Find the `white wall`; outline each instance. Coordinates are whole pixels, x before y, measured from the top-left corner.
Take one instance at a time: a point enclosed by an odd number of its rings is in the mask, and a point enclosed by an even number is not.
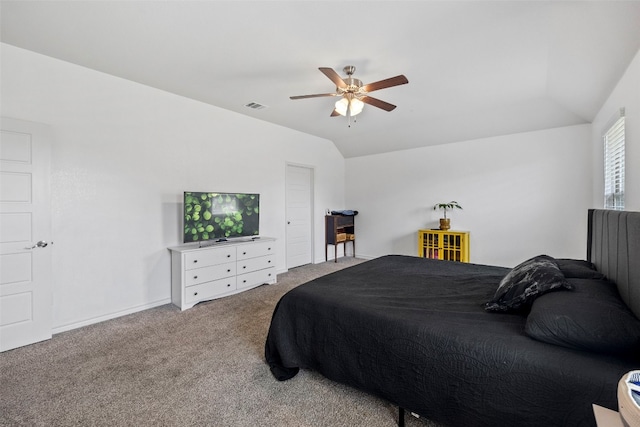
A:
[[[285,174],[287,162],[314,167],[315,178],[315,260],[324,260],[324,208],[344,206],[344,159],[331,142],[175,95],[7,45],[2,43],[2,96],[1,115],[50,125],[54,134],[52,153],[52,203],[54,278],[54,333],[168,302],[170,297],[170,257],[167,247],[181,244],[180,225],[182,191],[256,192],[261,194],[261,234],[278,238],[277,271],[285,271]]]
[[[604,160],[602,135],[606,129],[607,122],[618,112],[621,107],[625,107],[625,210],[640,211],[640,52],[639,50],[624,74],[597,115],[592,124],[593,162],[593,207],[603,208],[604,202]]]
[[[357,254],[363,257],[374,257],[389,253],[411,255],[417,255],[417,230],[421,228],[437,228],[441,212],[432,210],[433,204],[457,200],[464,208],[451,213],[452,229],[471,231],[471,261],[475,263],[513,266],[531,256],[543,253],[558,257],[586,258],[586,219],[591,200],[591,176],[590,125],[575,126],[464,142],[348,159],[346,163],[346,197],[348,208],[360,211],[356,218]]]

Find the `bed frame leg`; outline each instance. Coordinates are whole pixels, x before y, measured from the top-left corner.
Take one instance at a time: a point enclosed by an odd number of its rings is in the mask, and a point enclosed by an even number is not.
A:
[[[398,409],[399,414],[398,423],[398,427],[404,427],[405,425],[405,417],[404,419],[405,412],[404,408],[400,407]]]

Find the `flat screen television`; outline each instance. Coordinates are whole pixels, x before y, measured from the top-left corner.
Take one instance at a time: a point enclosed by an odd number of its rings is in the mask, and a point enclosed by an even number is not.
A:
[[[222,241],[232,238],[251,237],[259,235],[260,194],[236,193],[192,192],[184,192],[184,243],[210,241]]]

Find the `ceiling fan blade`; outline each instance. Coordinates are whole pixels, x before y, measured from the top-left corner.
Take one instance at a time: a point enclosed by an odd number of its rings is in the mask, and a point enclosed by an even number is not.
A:
[[[396,108],[396,106],[392,104],[386,102],[369,96],[363,96],[363,97],[359,99],[363,102],[368,104],[382,109],[386,111],[391,111]]]
[[[386,88],[400,85],[408,83],[408,79],[403,75],[400,75],[383,80],[371,83],[363,86],[363,91],[370,92]]]
[[[340,116],[340,115],[336,109],[334,109],[330,115],[330,117],[335,117]]]
[[[325,67],[320,67],[319,70],[329,78],[337,87],[341,88],[345,88],[348,86],[347,85],[344,81],[339,75],[338,73],[331,68]]]
[[[332,96],[336,96],[339,94],[335,93],[325,93],[323,94],[315,94],[309,95],[291,96],[290,98],[291,100],[304,99],[308,98],[325,97]]]

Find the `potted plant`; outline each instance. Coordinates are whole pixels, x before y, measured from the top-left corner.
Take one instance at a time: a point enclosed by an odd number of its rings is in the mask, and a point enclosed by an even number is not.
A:
[[[451,210],[456,208],[459,209],[463,209],[456,201],[452,201],[447,203],[438,203],[434,205],[434,210],[441,209],[444,211],[444,217],[440,219],[440,230],[446,230],[450,229],[450,218],[447,218],[447,210]]]

